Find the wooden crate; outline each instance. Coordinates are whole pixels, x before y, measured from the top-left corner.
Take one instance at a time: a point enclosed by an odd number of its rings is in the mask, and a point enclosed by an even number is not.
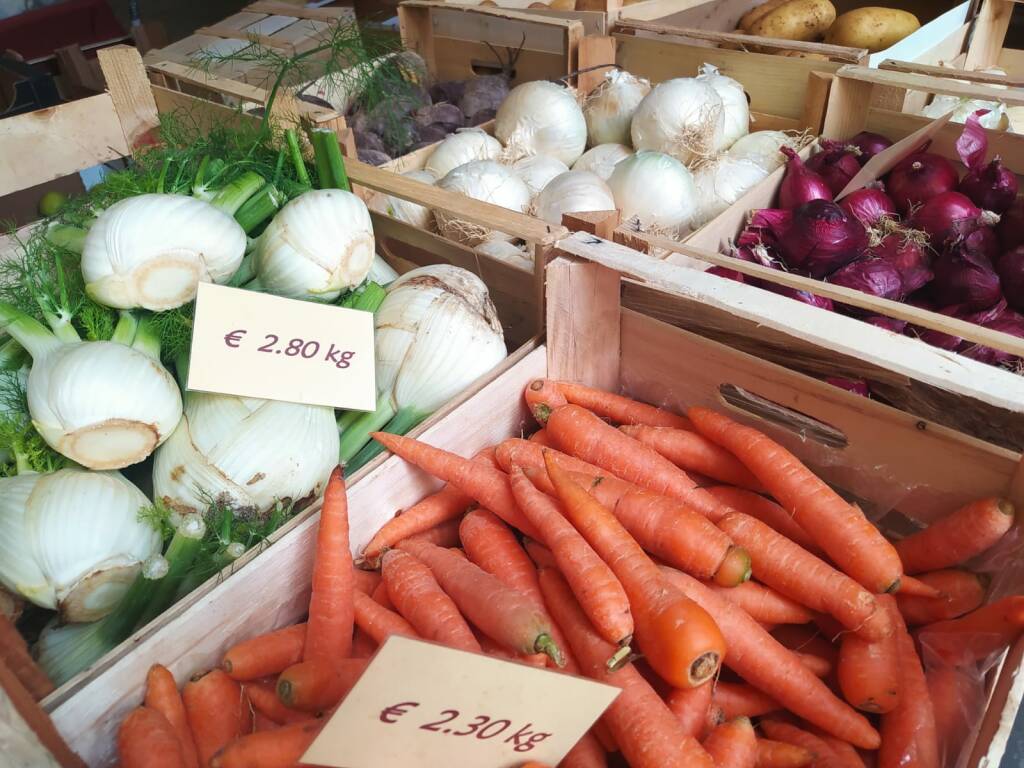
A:
[[[884,331],[849,317],[807,306],[748,285],[690,269],[673,272],[673,280],[684,282],[691,295],[701,298],[702,308],[695,314],[689,303],[677,306],[664,301],[645,286],[626,286],[626,303],[683,328],[695,327],[736,348],[764,356],[776,363],[814,375],[865,378],[877,384],[876,393],[902,410],[1019,451],[1024,445],[1024,381],[1018,375],[928,346],[918,340]],[[1024,91],[955,82],[926,75],[850,66],[840,69],[831,90],[823,136],[842,140],[865,128],[898,140],[931,123],[927,118],[868,106],[873,88],[889,86],[953,94],[971,93],[985,99],[993,91],[1009,103],[1022,102]],[[660,244],[679,255],[669,255],[664,264],[691,263],[694,258],[747,271],[747,266],[720,255],[746,224],[750,210],[773,206],[781,173],[775,173],[775,186],[759,186],[682,245]],[[869,311],[894,316],[1021,354],[1024,350],[1021,340],[895,302],[874,299]],[[840,301],[864,306],[865,294],[796,275],[754,267],[758,277]],[[990,132],[990,153],[999,153],[1016,174],[1024,174],[1024,136]],[[950,122],[935,134],[931,150],[956,159],[954,144],[963,127]]]
[[[100,51],[99,57],[109,91],[90,98],[0,121],[0,195],[72,173],[131,154],[134,147],[152,136],[160,113],[186,108],[193,117],[214,120],[255,120],[223,106],[149,83],[138,51],[124,45]],[[537,290],[532,272],[514,268],[498,260],[479,257],[473,250],[372,212],[371,216],[378,239],[410,246],[393,266],[401,273],[416,266],[443,263],[464,267],[479,275],[488,286],[504,330],[507,345],[513,351],[539,332],[541,322]],[[529,243],[541,264],[552,243],[567,232],[503,208],[475,201],[351,160],[345,162],[350,181],[364,188],[392,194],[453,215],[464,220],[518,234]],[[91,681],[128,655],[134,656],[137,647],[191,605],[203,602],[207,593],[228,576],[244,570],[257,553],[250,550],[216,579],[211,579],[91,667],[46,697],[44,704],[49,710],[71,702]],[[314,512],[309,508],[269,538],[276,541]],[[374,471],[373,462],[349,479],[356,487]],[[11,239],[0,238],[0,257],[14,245]],[[430,430],[442,416],[436,415],[417,429]],[[90,125],[97,133],[82,130]]]
[[[552,376],[619,391],[675,409],[698,405],[724,410],[778,439],[825,479],[881,511],[893,508],[926,522],[970,499],[998,494],[1024,504],[1020,455],[852,394],[621,306],[619,278],[646,279],[635,252],[599,238],[579,233],[559,241],[547,274],[547,345],[528,347],[502,372],[421,435],[427,443],[468,456],[486,446],[533,428],[522,398],[523,388],[536,376]],[[179,681],[219,663],[225,648],[244,638],[300,620],[307,610],[317,520],[310,517],[257,559],[258,566],[246,569],[212,591],[83,690],[82,694],[51,713],[59,729],[91,764],[102,767],[112,760],[112,733],[125,713],[141,700],[146,668],[156,661],[168,666]],[[437,481],[392,456],[349,492],[352,551],[359,552],[382,523],[438,486]],[[1009,654],[998,677],[970,767],[985,759],[998,761],[1020,699],[1022,640]],[[670,285],[658,289],[666,301],[696,302]],[[828,432],[827,444],[815,436]]]
[[[232,106],[242,103],[264,104],[276,73],[254,62],[227,62],[200,69],[195,65],[195,55],[205,50],[236,51],[254,42],[287,55],[308,51],[318,45],[332,25],[353,23],[356,15],[351,7],[308,8],[301,4],[276,0],[259,0],[224,20],[196,30],[194,34],[163,48],[148,51],[143,58],[154,84]],[[334,110],[298,100],[294,107],[302,117],[320,124],[345,125],[336,122],[339,116]]]

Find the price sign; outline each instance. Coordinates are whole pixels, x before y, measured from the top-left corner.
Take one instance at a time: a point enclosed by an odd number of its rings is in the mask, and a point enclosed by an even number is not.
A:
[[[374,410],[376,399],[372,313],[363,311],[291,299],[200,282],[197,296],[187,389],[358,410]]]
[[[391,636],[376,654],[370,664],[300,762],[342,768],[515,768],[530,760],[555,766],[618,695],[620,689],[581,678],[398,636]]]

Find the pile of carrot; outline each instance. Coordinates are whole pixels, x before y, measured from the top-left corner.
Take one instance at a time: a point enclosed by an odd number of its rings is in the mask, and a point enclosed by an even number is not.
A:
[[[168,670],[156,665],[149,674],[145,704],[126,717],[119,735],[120,766],[285,768],[296,765],[325,720],[359,678],[375,648],[396,633],[589,677],[622,688],[619,697],[559,765],[565,768],[601,768],[616,751],[631,768],[842,768],[952,765],[985,706],[980,670],[1024,632],[1024,595],[986,603],[987,582],[963,565],[1002,541],[1014,523],[1014,506],[1000,498],[973,501],[914,534],[891,543],[868,519],[782,446],[764,434],[714,411],[692,407],[684,416],[618,395],[567,382],[537,380],[524,393],[540,428],[528,439],[509,439],[467,459],[404,436],[374,435],[388,449],[447,484],[383,525],[354,563],[349,551],[347,502],[340,468],[331,477],[320,516],[308,621],[245,640],[226,651],[221,667],[190,680],[180,694]]]

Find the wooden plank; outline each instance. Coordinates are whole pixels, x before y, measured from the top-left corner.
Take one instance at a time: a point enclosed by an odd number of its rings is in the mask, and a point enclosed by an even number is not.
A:
[[[207,25],[196,30],[196,34],[226,39],[236,39],[240,38],[268,47],[294,53],[295,45],[277,39],[272,36],[253,34],[241,34],[237,31],[219,24]]]
[[[268,93],[266,89],[237,80],[215,75],[195,66],[188,66],[172,61],[159,61],[149,65],[151,70],[155,70],[166,76],[171,76],[180,81],[190,82],[239,99],[264,104]]]
[[[819,135],[823,129],[833,77],[831,74],[819,72],[810,72],[808,76],[805,94],[805,101],[800,123],[800,129],[811,131],[811,135]]]
[[[1014,3],[1010,0],[983,0],[981,8],[975,21],[964,69],[971,70],[987,68],[996,64],[1004,43],[1014,9]]]
[[[1024,89],[1015,87],[999,88],[983,83],[958,82],[950,77],[948,71],[944,77],[888,71],[847,65],[838,70],[837,75],[847,79],[863,83],[926,91],[931,93],[950,95],[963,98],[998,101],[1011,105],[1024,105]],[[957,78],[962,73],[956,72]]]
[[[238,109],[177,91],[153,86],[153,94],[160,113],[176,113],[192,122],[198,130],[207,130],[218,125],[232,126],[247,121],[254,125],[259,121],[259,117],[242,113]]]
[[[499,74],[504,70],[485,43],[437,37],[435,41],[435,76],[441,79],[466,80],[478,75]],[[565,54],[537,52],[523,49],[517,60],[512,85],[568,75],[572,72]]]
[[[87,768],[82,759],[68,747],[51,720],[21,684],[16,676],[0,661],[0,741],[3,745],[6,758],[13,760],[15,765],[49,768],[56,765],[62,768]]]
[[[583,32],[585,36],[592,35],[604,35],[608,33],[609,21],[606,12],[579,9],[573,10],[551,10],[544,8],[531,8],[530,13],[537,16],[546,17],[565,18],[581,22],[583,26]]]
[[[874,85],[869,82],[860,81],[845,77],[839,77],[832,83],[823,129],[823,133],[829,136],[837,136],[850,137],[862,130],[871,102]]]
[[[314,48],[327,38],[332,25],[324,22],[309,20],[299,20],[294,23],[273,34],[274,39],[285,43],[289,43],[302,48],[307,45]]]
[[[432,29],[435,36],[470,41],[486,41],[497,47],[508,47],[515,50],[522,44],[524,48],[533,51],[562,54],[566,52],[567,31],[575,28],[582,32],[582,24],[573,20],[550,17],[540,17],[529,14],[490,8],[459,8],[434,6],[429,8]]]
[[[307,7],[302,4],[294,4],[282,2],[274,2],[270,0],[261,0],[248,6],[246,10],[260,13],[286,15],[330,23],[339,22],[355,22],[355,13],[353,8],[345,6],[318,8]]]
[[[917,74],[942,78],[953,78],[970,82],[1004,86],[1016,88],[1024,88],[1024,78],[977,71],[952,70],[950,68],[914,62],[901,62],[890,60],[884,60],[877,68],[881,70],[910,74]]]
[[[614,65],[616,61],[616,41],[614,37],[608,36],[588,36],[583,38],[579,47],[579,73],[577,87],[581,94],[587,95],[605,80],[605,75],[612,69],[603,65]]]
[[[129,46],[114,46],[98,50],[98,59],[115,109],[118,115],[128,146],[134,148],[156,140],[152,132],[159,124],[157,109],[143,62],[138,50]]]
[[[403,46],[407,49],[416,52],[426,61],[429,73],[436,78],[441,78],[437,71],[436,54],[433,32],[431,27],[430,8],[420,7],[406,2],[401,4],[398,9],[400,32]]]
[[[0,196],[56,179],[127,155],[130,151],[110,94],[105,93],[56,106],[0,120]]]

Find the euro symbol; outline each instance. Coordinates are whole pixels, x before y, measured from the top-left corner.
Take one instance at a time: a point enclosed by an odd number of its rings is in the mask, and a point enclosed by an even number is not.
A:
[[[224,340],[229,347],[236,348],[239,346],[241,339],[247,332],[245,329],[237,329],[225,335]]]
[[[401,702],[382,710],[379,716],[380,721],[386,723],[396,723],[398,717],[406,713],[406,708],[415,707],[419,706],[419,702]]]

